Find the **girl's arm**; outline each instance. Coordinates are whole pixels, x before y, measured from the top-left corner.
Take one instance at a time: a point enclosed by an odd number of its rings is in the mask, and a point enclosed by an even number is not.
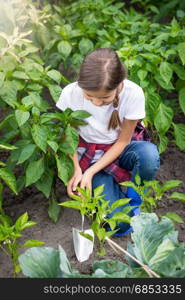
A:
[[[122,153],[124,149],[130,142],[134,131],[137,124],[138,120],[129,120],[125,119],[122,125],[121,131],[120,135],[118,139],[106,153],[95,163],[90,167],[87,169],[85,173],[87,173],[91,176],[92,176],[102,169],[107,166],[111,163],[117,158],[118,158],[121,153]]]

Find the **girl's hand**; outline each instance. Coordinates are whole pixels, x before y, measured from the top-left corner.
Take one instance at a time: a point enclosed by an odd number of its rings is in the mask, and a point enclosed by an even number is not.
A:
[[[89,170],[88,172],[88,168],[84,173],[81,180],[80,187],[84,189],[87,189],[87,187],[90,191],[90,195],[92,192],[92,178],[93,176]]]
[[[71,194],[74,194],[75,190],[76,192],[76,187],[77,187],[81,180],[83,175],[82,172],[81,168],[77,168],[79,169],[75,169],[74,174],[70,180],[69,181],[67,185],[67,193],[70,198]]]

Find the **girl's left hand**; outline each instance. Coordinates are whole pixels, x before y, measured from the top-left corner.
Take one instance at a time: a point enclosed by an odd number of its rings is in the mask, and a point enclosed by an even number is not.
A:
[[[91,190],[90,191],[90,195],[92,192],[92,177],[93,177],[91,173],[87,170],[86,170],[83,175],[80,183],[80,188],[87,189]]]

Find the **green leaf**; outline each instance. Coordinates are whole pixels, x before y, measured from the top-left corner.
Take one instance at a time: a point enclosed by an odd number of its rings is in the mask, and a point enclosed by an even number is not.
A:
[[[154,74],[156,75],[154,76],[159,85],[166,90],[173,90],[174,88],[174,87],[171,82],[171,81],[167,83],[166,82],[161,75],[157,73],[158,74]]]
[[[177,64],[173,64],[172,67],[173,69],[176,73],[180,79],[185,80],[185,70],[182,66]]]
[[[165,259],[169,256],[169,255],[175,248],[174,243],[169,239],[167,238],[162,241],[162,242],[158,247],[155,254],[151,259],[149,263],[149,265],[152,269],[156,269],[157,265],[158,265]]]
[[[181,149],[179,150],[185,151],[185,124],[176,124],[172,123],[173,127],[174,127],[174,131],[175,141],[176,145]]]
[[[147,92],[146,97],[146,107],[147,119],[148,119],[153,123],[154,118],[159,105],[161,103],[161,99],[159,95],[158,94],[153,92],[153,93],[148,94]]]
[[[161,102],[158,108],[157,113],[154,120],[155,128],[156,126],[157,131],[164,134],[166,132],[167,132],[171,125],[173,116],[173,110],[169,107],[162,103]]]
[[[42,158],[36,161],[30,162],[26,170],[26,187],[38,181],[41,177],[44,172],[45,167],[44,166],[44,158]]]
[[[179,54],[179,56],[181,60],[183,65],[185,64],[185,42],[181,43],[180,42],[177,46],[177,50]]]
[[[111,211],[114,210],[114,209],[127,204],[129,203],[131,199],[129,198],[122,198],[124,199],[120,199],[114,202],[111,206]]]
[[[2,179],[13,192],[17,195],[18,195],[16,181],[15,175],[7,168],[0,168],[0,176]]]
[[[29,158],[30,158],[36,148],[36,145],[34,144],[29,144],[25,146],[21,152],[21,153],[18,160],[17,164],[21,164],[27,160]]]
[[[51,147],[54,152],[58,152],[57,151],[59,147],[59,145],[54,141],[47,141],[47,144]]]
[[[52,221],[56,223],[58,220],[60,215],[61,209],[61,207],[60,207],[55,195],[52,194],[50,198],[48,212],[48,214]]]
[[[96,234],[98,238],[100,241],[104,241],[104,240],[106,236],[106,232],[105,228],[98,228],[98,231],[97,229]]]
[[[169,197],[169,198],[184,202],[185,202],[185,193],[173,192]]]
[[[57,102],[59,99],[60,95],[62,91],[62,89],[59,85],[51,84],[46,85],[48,86],[50,93],[54,101]]]
[[[20,128],[29,118],[30,116],[30,113],[27,111],[19,110],[19,109],[15,111],[15,114],[16,120]]]
[[[36,107],[32,107],[31,113],[32,111],[32,116],[39,117],[40,117],[40,110]]]
[[[130,181],[127,181],[120,183],[120,185],[128,187],[133,187],[131,188],[136,189],[136,185],[132,182]]]
[[[76,119],[83,119],[87,118],[91,116],[91,114],[84,110],[77,110],[71,113],[71,117],[75,118]]]
[[[68,41],[61,41],[57,46],[59,53],[61,53],[64,58],[66,59],[68,57],[72,50],[72,47]]]
[[[45,244],[44,242],[36,240],[28,240],[21,246],[24,247],[34,247],[39,246]]]
[[[11,82],[12,81],[8,81],[4,83],[2,88],[0,90],[0,96],[1,96],[3,101],[4,101],[10,106],[15,109],[18,105],[18,103],[16,99],[17,99],[17,89],[16,85]]]
[[[162,191],[163,193],[169,190],[178,186],[183,182],[179,180],[170,180],[166,182],[165,182],[161,189],[161,193]]]
[[[93,192],[94,193],[94,197],[98,197],[99,196],[103,193],[104,189],[104,183],[103,185],[96,187]]]
[[[73,162],[71,158],[63,154],[61,154],[60,159],[57,155],[55,156],[57,165],[58,173],[58,177],[63,181],[66,186],[68,182],[72,176],[74,171],[74,167]]]
[[[29,78],[26,74],[25,72],[21,71],[16,71],[11,75],[15,78],[27,80],[29,80]]]
[[[59,249],[60,265],[60,270],[61,270],[63,275],[69,275],[71,274],[73,270],[72,269],[70,263],[67,258],[66,254],[63,248],[59,245]],[[63,276],[65,277],[67,276]]]
[[[130,223],[131,218],[127,215],[124,213],[120,212],[116,212],[116,214],[115,212],[112,218],[114,220],[123,222]]]
[[[49,198],[51,192],[54,176],[54,170],[52,169],[47,168],[40,179],[35,183],[36,188],[44,194],[46,198]]]
[[[172,65],[167,62],[162,62],[160,65],[159,69],[160,73],[160,74],[165,82],[168,84],[170,81],[172,77],[173,71],[172,67],[170,66]]]
[[[161,153],[165,151],[167,147],[169,141],[167,137],[164,135],[160,133],[159,134],[160,143],[159,146],[159,152]]]
[[[0,149],[11,150],[19,149],[15,146],[10,144],[5,143],[1,143],[0,145]]]
[[[5,74],[2,72],[0,72],[0,89],[2,86],[5,78]]]
[[[162,243],[165,237],[170,238],[170,234],[172,235],[174,232],[174,226],[171,220],[167,218],[163,218],[159,223],[158,218],[156,214],[152,213],[143,213],[138,216],[134,216],[131,220],[131,226],[133,227],[132,240],[134,242],[134,246],[132,247],[133,253],[140,261],[144,263],[149,265],[156,252],[158,248]]]
[[[69,201],[66,201],[59,204],[60,205],[66,207],[72,208],[77,210],[81,210],[81,204],[79,202],[75,201],[71,201],[73,200]]]
[[[107,221],[112,231],[113,230],[114,230],[116,226],[116,221],[112,220],[113,219],[108,219]]]
[[[22,230],[23,226],[27,223],[28,219],[28,214],[26,211],[24,214],[19,217],[16,221],[15,226],[16,230]]]
[[[167,212],[164,216],[172,220],[173,221],[177,222],[178,223],[184,223],[183,219],[177,214],[173,212]]]
[[[179,94],[179,103],[181,108],[185,115],[185,87],[184,87],[180,89]]]
[[[139,70],[137,73],[138,76],[141,81],[143,81],[146,77],[148,72],[145,70]]]
[[[60,84],[61,80],[61,76],[62,77],[59,71],[55,70],[51,70],[47,72],[47,74],[48,76],[59,84]]]
[[[67,126],[67,127],[64,134],[65,136],[65,140],[60,146],[60,150],[65,153],[68,154],[74,154],[77,148],[79,141],[79,135],[76,129],[70,126]]]
[[[33,124],[33,126],[31,130],[31,132],[33,139],[35,143],[42,151],[46,153],[47,145],[47,129],[43,124],[42,126],[37,124]]]
[[[122,262],[115,260],[102,260],[98,261],[94,261],[93,266],[93,272],[97,272],[97,270],[103,270],[103,272],[107,275],[112,275],[109,277],[113,278],[114,277],[125,278],[127,274],[129,269],[127,265],[122,263]]]
[[[29,221],[24,224],[22,226],[20,230],[25,230],[23,229],[29,228],[37,224],[38,223],[31,221]]]
[[[58,250],[56,250],[52,248],[47,247],[43,248],[39,247],[34,247],[30,249],[29,249],[24,253],[19,256],[18,260],[22,271],[25,276],[32,278],[57,278],[61,275],[60,266],[59,268],[60,263],[59,254]]]
[[[137,185],[141,185],[141,179],[139,175],[140,174],[136,174],[135,179],[135,181]]]
[[[156,271],[164,277],[169,278],[184,278],[185,276],[185,257],[184,244],[181,245],[177,247],[172,251],[170,253],[158,266]]]
[[[79,44],[79,49],[82,55],[85,55],[92,50],[93,50],[94,46],[91,40],[90,40],[86,38],[82,38]]]
[[[92,235],[82,232],[80,232],[80,235],[84,237],[93,242],[94,238]]]

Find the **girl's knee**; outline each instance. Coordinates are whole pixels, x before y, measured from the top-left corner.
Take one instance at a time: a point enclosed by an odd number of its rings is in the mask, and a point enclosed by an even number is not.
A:
[[[159,161],[160,159],[159,153],[158,149],[156,145],[150,142],[143,142],[142,146],[141,144],[142,150],[142,152],[145,158],[145,159],[153,161],[156,160],[154,161]]]
[[[158,149],[156,145],[152,143],[148,142],[143,142],[143,144],[141,146],[139,158],[140,162],[140,166],[142,166],[144,167],[140,169],[144,169],[144,173],[150,177],[154,177],[154,176],[159,168],[160,168],[160,157]]]

